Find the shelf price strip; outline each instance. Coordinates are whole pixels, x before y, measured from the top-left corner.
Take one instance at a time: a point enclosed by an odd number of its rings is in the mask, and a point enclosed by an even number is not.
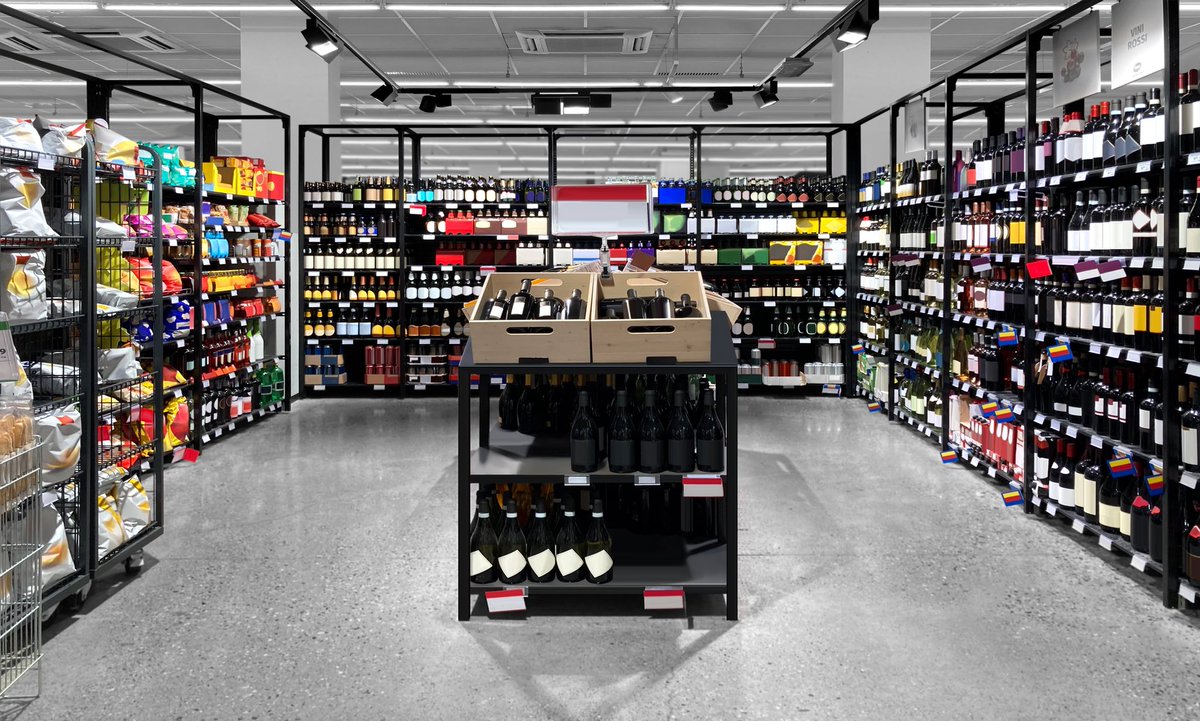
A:
[[[682,588],[660,587],[646,587],[643,592],[644,610],[683,610],[685,606],[685,594]]]
[[[957,463],[959,459],[957,452],[952,450],[942,451],[940,455],[943,464]]]
[[[516,588],[493,591],[485,591],[485,597],[489,613],[500,613],[521,612],[526,610],[525,596],[527,591],[523,588]]]
[[[1021,493],[1015,490],[1011,490],[1001,494],[1006,507],[1011,507],[1016,505],[1020,505],[1023,501]]]

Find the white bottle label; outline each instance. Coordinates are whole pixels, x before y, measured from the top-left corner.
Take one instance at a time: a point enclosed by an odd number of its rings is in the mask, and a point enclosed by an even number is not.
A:
[[[1074,488],[1065,488],[1060,485],[1059,496],[1059,504],[1065,507],[1075,507],[1075,493]]]
[[[1120,528],[1120,507],[1115,505],[1101,504],[1099,507],[1099,521],[1101,526],[1109,528]]]
[[[544,577],[554,569],[555,563],[555,557],[551,550],[545,549],[540,552],[532,556],[530,556],[528,560],[530,568],[534,575],[538,577]]]
[[[1083,506],[1085,513],[1095,513],[1097,508],[1097,484],[1093,481],[1089,481],[1085,477],[1083,494],[1084,506]]]
[[[1156,418],[1154,422],[1154,439],[1156,445],[1162,445],[1163,441],[1163,423],[1162,419]]]
[[[1131,514],[1127,512],[1119,511],[1120,521],[1119,529],[1121,534],[1127,537],[1131,535]]]
[[[497,559],[501,570],[506,577],[513,577],[520,573],[526,566],[526,559],[521,551],[515,550]]]
[[[568,548],[567,550],[556,555],[556,563],[559,570],[563,575],[570,575],[580,568],[583,564],[583,560],[575,550]]]
[[[1196,428],[1183,427],[1182,430],[1182,459],[1184,464],[1194,466],[1200,463],[1200,453],[1197,444],[1200,439],[1200,434]]]
[[[1150,430],[1150,411],[1146,410],[1139,410],[1139,428],[1142,430]]]
[[[596,553],[588,555],[585,560],[589,574],[594,577],[598,577],[608,572],[613,567],[613,562],[609,554],[605,550],[601,550]]]
[[[470,557],[470,575],[474,576],[491,569],[493,565],[480,551],[476,550],[471,552]]]
[[[1185,248],[1188,253],[1200,253],[1200,228],[1187,228],[1186,235],[1186,243]]]

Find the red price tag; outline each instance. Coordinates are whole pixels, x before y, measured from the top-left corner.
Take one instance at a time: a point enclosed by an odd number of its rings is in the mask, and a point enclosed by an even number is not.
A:
[[[643,593],[645,610],[683,610],[685,606],[685,595],[683,590],[678,588],[646,588]]]
[[[485,592],[485,597],[489,613],[500,613],[521,612],[526,610],[524,589],[519,588]]]
[[[1039,279],[1052,275],[1052,270],[1048,259],[1040,259],[1029,263],[1026,266],[1028,274],[1031,279]]]
[[[197,462],[200,456],[200,452],[196,449],[192,448],[185,448],[182,457],[184,461],[192,463]]]

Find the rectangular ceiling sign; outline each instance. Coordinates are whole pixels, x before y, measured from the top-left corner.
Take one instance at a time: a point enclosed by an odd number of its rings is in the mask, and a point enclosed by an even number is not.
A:
[[[1113,90],[1133,81],[1161,71],[1164,67],[1164,29],[1163,4],[1158,0],[1121,0],[1112,9],[1113,24],[1111,78]]]
[[[1055,105],[1063,105],[1101,92],[1101,63],[1099,45],[1100,26],[1098,12],[1091,12],[1075,22],[1059,30],[1053,37],[1054,76],[1053,83]]]

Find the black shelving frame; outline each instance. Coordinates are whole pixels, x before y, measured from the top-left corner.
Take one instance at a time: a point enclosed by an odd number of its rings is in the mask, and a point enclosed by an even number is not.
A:
[[[835,137],[841,136],[845,144],[845,174],[849,180],[859,175],[858,125],[837,123],[818,124],[698,125],[687,128],[687,133],[671,133],[658,126],[616,125],[597,120],[596,124],[556,126],[550,117],[544,127],[508,126],[486,131],[475,125],[406,126],[398,123],[300,125],[298,167],[303,180],[310,176],[311,153],[306,141],[310,135],[319,139],[319,165],[322,179],[331,180],[333,143],[340,139],[397,138],[396,169],[414,186],[422,180],[422,140],[480,138],[499,140],[518,138],[545,140],[547,148],[546,180],[552,187],[558,176],[558,147],[560,142],[586,138],[625,139],[652,139],[689,143],[689,180],[702,182],[705,137],[744,138],[771,136],[819,138],[824,141],[825,173],[833,175]],[[655,206],[677,210],[710,209],[728,213],[829,208],[826,202],[794,203],[744,202],[740,203],[691,204]],[[408,232],[406,220],[410,206],[423,205],[437,209],[444,204],[416,202],[402,199],[394,209],[402,233],[399,242],[404,265],[396,271],[402,291],[407,277],[409,251],[421,244],[426,234]],[[844,273],[846,296],[835,301],[846,306],[848,321],[857,315],[850,277],[855,272],[853,242],[847,227],[847,258],[844,266],[813,266],[811,272]],[[344,386],[325,386],[321,392],[322,396],[333,390],[379,392],[404,398],[413,392],[403,377],[399,389],[380,388],[352,382]],[[840,347],[839,357],[844,371],[843,389],[852,383],[853,357],[850,351],[852,334],[848,327],[846,335],[836,340]],[[744,272],[740,266],[696,266],[678,268],[685,270],[698,269],[709,277],[735,277]],[[702,238],[698,231],[627,237],[652,241],[668,238],[697,244]],[[787,339],[762,338],[759,347],[766,350],[790,347]],[[855,208],[855,200],[848,186],[845,201],[836,205],[847,210],[848,225]],[[304,204],[305,209],[355,209],[352,204]],[[400,321],[403,326],[414,302],[400,299]],[[768,274],[778,272],[778,267],[754,267],[753,273]],[[302,236],[296,250],[304,254],[309,248],[307,236]],[[581,238],[599,244],[600,236],[563,236],[563,240]],[[542,241],[552,243],[560,237],[550,231]],[[548,198],[543,208],[551,224],[551,205]],[[328,342],[324,339],[306,339],[305,346]],[[313,396],[311,387],[302,387],[302,396]],[[484,236],[462,235],[453,239],[488,238]],[[300,314],[303,319],[311,306],[305,302]],[[513,208],[523,208],[526,203],[513,201]],[[470,209],[471,203],[461,202],[456,207]],[[399,336],[396,341],[403,347],[408,339]],[[780,298],[780,305],[796,301]],[[460,375],[459,383],[470,383]],[[525,269],[536,270],[535,266],[521,266]],[[303,268],[305,277],[313,271]],[[755,342],[753,338],[734,340]]]
[[[1140,358],[1158,358],[1164,397],[1165,428],[1162,458],[1155,458],[1110,438],[1036,411],[1036,385],[1030,377],[1043,347],[1064,335],[1036,329],[1035,288],[1024,267],[1030,261],[1051,256],[1039,254],[1034,247],[1036,189],[1076,183],[1072,174],[1034,179],[1038,93],[1053,77],[1038,71],[1038,53],[1057,28],[1097,6],[1100,0],[1085,0],[1073,3],[1015,36],[1001,39],[946,75],[855,122],[860,134],[866,123],[886,115],[891,122],[889,162],[894,169],[898,159],[896,124],[901,107],[940,89],[945,100],[927,105],[945,107],[943,195],[897,200],[893,197],[869,205],[866,212],[887,212],[891,237],[890,256],[903,251],[899,247],[898,208],[919,202],[942,208],[946,220],[943,247],[921,253],[940,261],[945,272],[941,310],[901,302],[904,312],[935,316],[941,324],[943,367],[925,370],[937,381],[943,406],[941,434],[935,441],[942,451],[954,450],[963,462],[983,471],[996,482],[1021,489],[1026,514],[1047,513],[1032,486],[1036,428],[1048,428],[1058,433],[1090,436],[1104,448],[1123,447],[1143,461],[1161,461],[1165,483],[1161,499],[1164,558],[1162,564],[1143,558],[1140,570],[1149,570],[1161,575],[1162,603],[1169,608],[1180,604],[1180,571],[1183,549],[1178,531],[1182,523],[1182,479],[1194,485],[1199,479],[1181,471],[1180,412],[1171,395],[1186,380],[1179,357],[1177,301],[1184,283],[1184,264],[1178,249],[1179,188],[1189,160],[1179,155],[1179,100],[1173,84],[1180,68],[1180,24],[1178,2],[1162,0],[1165,35],[1162,104],[1167,130],[1162,158],[1116,169],[1115,175],[1159,173],[1166,205],[1158,221],[1166,236],[1161,256],[1126,258],[1129,269],[1163,270],[1163,354],[1071,337],[1075,345],[1100,345],[1108,358],[1115,348],[1119,359],[1135,352]],[[966,318],[952,312],[951,269],[966,256],[954,251],[954,214],[962,200],[1016,190],[1028,232],[1023,253],[1012,253],[1009,262],[1023,273],[1025,306],[1023,324],[992,322],[987,327],[1012,326],[1020,333],[1027,378],[1022,396],[1009,398],[948,377],[952,329]],[[1025,182],[950,193],[954,146],[954,121],[983,112],[991,136],[1004,131],[1004,103],[1023,98],[1025,102]],[[1023,427],[1025,473],[1021,484],[976,455],[950,444],[949,398],[954,389],[1010,405]],[[955,101],[959,81],[980,79],[1024,80],[1023,88],[982,103]],[[913,421],[898,408],[895,381],[898,366],[906,364],[898,352],[897,335],[893,329],[881,354],[889,369],[888,415],[922,431],[925,424]],[[1067,517],[1076,531],[1096,534],[1104,547],[1117,549],[1138,560],[1128,543],[1079,518],[1073,509],[1056,508],[1048,514]],[[1024,47],[1023,72],[987,72],[978,69],[991,59]],[[888,292],[894,304],[897,271],[890,262]],[[850,223],[851,243],[856,246],[860,228],[857,214]],[[1102,170],[1090,170],[1084,178],[1100,178]],[[852,272],[852,283],[857,286],[860,273]],[[1100,255],[1086,252],[1077,259]],[[865,396],[862,388],[856,388],[856,395]]]
[[[725,594],[727,620],[738,619],[737,511],[738,499],[738,392],[737,361],[730,338],[730,326],[723,314],[715,314],[711,326],[711,358],[709,362],[650,363],[540,363],[488,364],[475,362],[472,341],[468,341],[460,364],[460,373],[480,375],[477,412],[473,412],[469,383],[458,383],[458,491],[457,495],[458,535],[457,592],[459,621],[470,620],[473,595],[510,588],[524,587],[528,596],[543,594],[641,594],[649,587],[681,588],[685,594]],[[493,448],[490,378],[514,374],[596,374],[635,375],[648,373],[705,375],[716,378],[716,409],[725,431],[725,468],[723,478],[724,543],[688,556],[704,555],[695,566],[690,564],[666,566],[642,566],[633,574],[619,566],[614,570],[614,580],[604,585],[553,582],[509,587],[498,583],[482,586],[470,583],[470,529],[473,508],[471,486],[508,482],[576,485],[580,476],[586,476],[586,485],[619,483],[628,485],[681,483],[688,474],[616,474],[603,471],[588,475],[571,472],[569,456],[520,456],[520,445],[528,447],[531,439],[522,436],[512,446]],[[478,423],[478,448],[473,450],[472,428]],[[509,437],[513,432],[498,431]]]

